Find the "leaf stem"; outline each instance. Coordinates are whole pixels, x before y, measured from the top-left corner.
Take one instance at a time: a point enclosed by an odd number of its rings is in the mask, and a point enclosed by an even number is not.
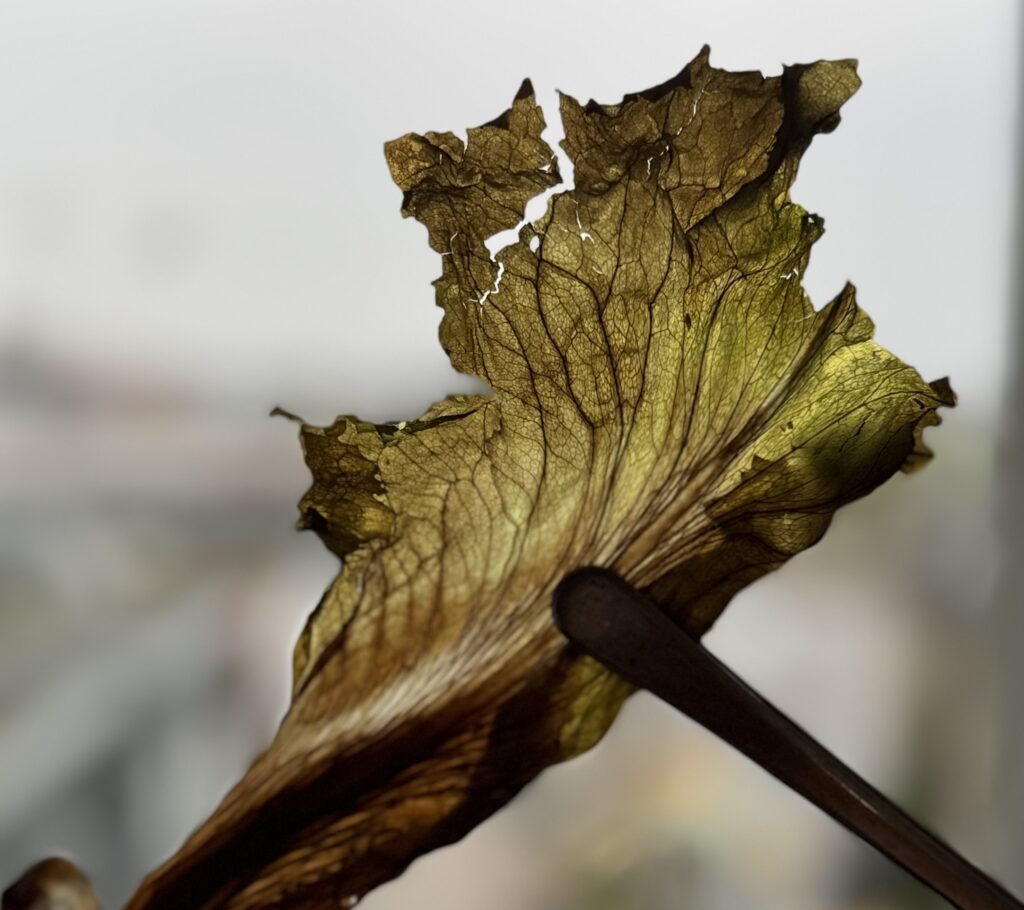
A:
[[[961,910],[1022,910],[1024,904],[881,794],[756,692],[674,623],[657,605],[613,573],[599,569],[582,569],[566,577],[555,593],[554,616],[559,629],[575,645],[636,686],[647,689],[730,744],[870,844]]]

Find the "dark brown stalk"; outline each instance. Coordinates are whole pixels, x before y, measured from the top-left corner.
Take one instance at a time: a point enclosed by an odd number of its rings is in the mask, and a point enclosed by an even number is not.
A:
[[[730,744],[869,843],[961,910],[1020,910],[1024,905],[997,883],[924,828],[855,773],[757,693],[679,627],[649,599],[615,575],[604,570],[585,569],[569,575],[556,592],[554,612],[557,625],[575,645],[636,686],[652,692]]]

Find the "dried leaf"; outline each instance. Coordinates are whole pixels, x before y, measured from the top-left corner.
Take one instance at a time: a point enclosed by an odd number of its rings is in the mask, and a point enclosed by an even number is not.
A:
[[[66,859],[54,857],[36,863],[2,893],[2,910],[100,910],[100,904],[91,883],[75,865]]]
[[[386,145],[387,161],[404,194],[403,213],[422,221],[443,264],[436,288],[443,344],[457,369],[483,377],[493,395],[449,397],[410,423],[375,425],[344,416],[327,428],[302,425],[301,438],[314,483],[300,504],[303,519],[344,562],[306,627],[295,651],[293,704],[273,744],[181,851],[143,885],[130,907],[314,908],[352,901],[401,872],[415,856],[465,835],[547,766],[587,750],[604,734],[630,689],[595,662],[571,651],[550,620],[551,593],[565,573],[581,565],[609,566],[659,601],[692,633],[705,632],[736,591],[821,538],[835,509],[927,456],[920,433],[953,398],[946,383],[930,384],[871,340],[872,325],[848,288],[816,312],[799,282],[823,223],[788,199],[799,159],[814,134],[835,128],[840,107],[859,85],[852,60],[788,67],[780,78],[713,69],[705,50],[674,79],[611,106],[560,100],[576,188],[551,197],[546,214],[492,260],[486,238],[520,223],[527,201],[560,179],[529,81],[506,113],[461,140],[451,133],[410,134]]]

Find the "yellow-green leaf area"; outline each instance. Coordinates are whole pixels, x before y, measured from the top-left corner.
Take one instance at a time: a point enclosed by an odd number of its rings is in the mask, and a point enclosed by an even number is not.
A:
[[[219,907],[317,907],[326,896],[358,896],[400,872],[416,855],[459,837],[498,808],[546,766],[590,748],[604,733],[630,689],[595,662],[575,654],[551,622],[551,592],[565,574],[584,564],[609,567],[656,599],[694,635],[709,629],[735,592],[820,539],[836,509],[928,456],[920,435],[953,396],[945,382],[932,383],[872,341],[872,324],[848,286],[816,310],[800,284],[823,223],[789,198],[798,163],[813,136],[837,126],[840,107],[859,86],[853,60],[792,66],[776,77],[714,69],[705,50],[672,80],[608,106],[561,96],[561,114],[576,185],[550,197],[546,213],[492,259],[486,239],[521,222],[527,201],[560,181],[556,158],[542,136],[545,122],[527,81],[507,112],[461,139],[451,133],[409,134],[386,145],[387,162],[404,195],[402,211],[423,223],[440,261],[441,342],[457,369],[483,378],[492,394],[448,397],[414,420],[382,426],[346,417],[325,428],[302,425],[301,438],[314,483],[301,502],[302,525],[314,529],[344,562],[295,647],[293,704],[272,746],[153,886],[203,895],[216,845],[272,818],[282,831],[276,847],[250,848],[248,878],[220,890]],[[298,823],[292,808],[298,794],[309,797]]]

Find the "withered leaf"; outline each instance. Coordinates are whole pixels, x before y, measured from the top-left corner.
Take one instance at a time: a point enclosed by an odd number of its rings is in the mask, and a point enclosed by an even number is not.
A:
[[[3,910],[101,910],[98,898],[89,880],[76,866],[67,859],[54,857],[34,864],[15,882],[5,889],[0,900]]]
[[[799,160],[814,134],[835,128],[840,107],[859,85],[852,60],[787,67],[779,78],[714,69],[705,50],[674,79],[609,106],[561,97],[566,149],[575,169],[575,188],[551,197],[546,213],[492,260],[486,239],[521,222],[528,200],[559,181],[556,159],[541,136],[545,123],[527,81],[507,112],[461,139],[450,133],[409,134],[386,145],[387,163],[404,194],[403,212],[423,222],[443,267],[435,292],[444,312],[440,339],[457,369],[483,377],[493,395],[448,397],[414,421],[379,426],[344,416],[328,427],[302,426],[301,437],[314,483],[300,504],[303,519],[343,561],[343,567],[309,620],[294,653],[294,700],[274,742],[179,853],[145,882],[129,907],[316,908],[350,903],[400,872],[419,854],[463,836],[546,767],[591,747],[607,729],[630,689],[595,662],[571,651],[550,620],[551,593],[564,574],[581,565],[609,566],[660,602],[692,633],[705,632],[735,592],[821,538],[835,509],[927,457],[920,433],[953,398],[946,383],[931,383],[871,341],[872,325],[848,288],[816,312],[800,285],[821,221],[788,198]]]

